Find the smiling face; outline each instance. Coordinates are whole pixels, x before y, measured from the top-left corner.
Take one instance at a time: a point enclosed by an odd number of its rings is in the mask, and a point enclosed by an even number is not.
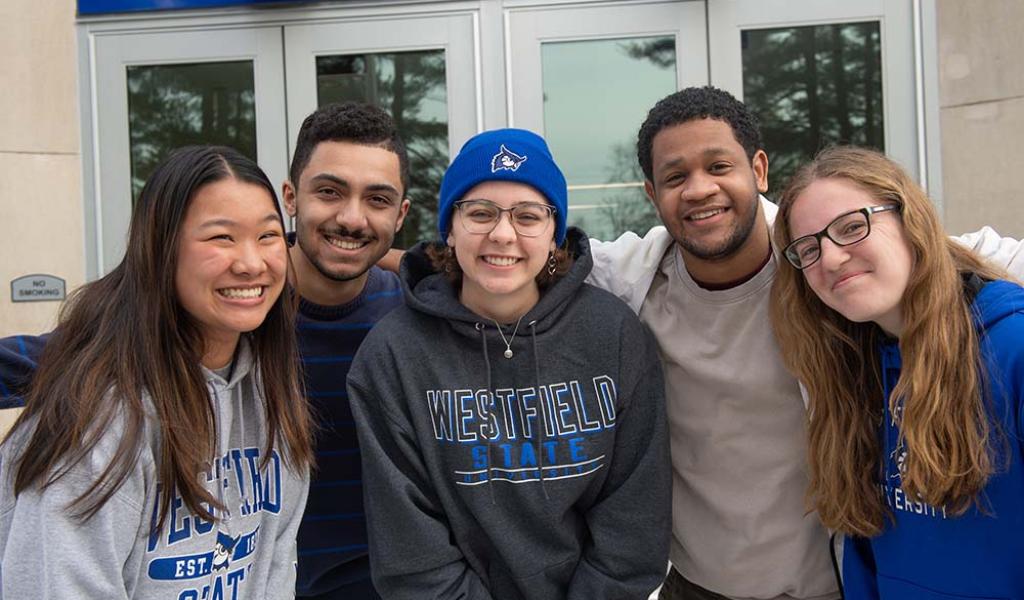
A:
[[[727,261],[741,252],[755,238],[764,248],[758,248],[756,261],[759,265],[768,250],[767,227],[754,228],[760,217],[758,193],[767,191],[767,159],[763,151],[758,150],[752,160],[748,159],[743,146],[737,141],[729,124],[718,119],[702,118],[666,127],[653,138],[651,149],[653,179],[645,184],[648,195],[653,201],[664,224],[683,251],[689,268],[691,263]]]
[[[240,334],[258,328],[281,293],[285,282],[287,266],[287,250],[282,226],[272,196],[262,187],[229,177],[201,187],[196,193],[187,210],[179,236],[175,285],[178,301],[198,325],[204,340],[204,366],[220,368],[230,361]]]
[[[847,246],[838,246],[826,237],[821,240],[821,254],[819,260],[802,271],[807,283],[822,302],[853,322],[875,322],[889,334],[899,336],[903,326],[901,302],[913,269],[913,256],[897,211],[874,213],[870,218],[870,233],[865,239]],[[872,197],[867,191],[846,179],[817,179],[810,184],[794,199],[787,224],[793,239],[819,232],[840,215],[869,206],[878,206],[890,203]]]
[[[539,289],[535,278],[546,265],[549,255],[556,247],[554,241],[555,219],[551,217],[545,230],[536,237],[528,237],[517,234],[510,221],[508,213],[503,213],[492,231],[486,234],[469,233],[462,222],[463,217],[459,210],[455,210],[447,242],[453,249],[463,274],[460,301],[479,315],[507,322],[511,316],[524,314],[539,300]],[[475,186],[463,196],[463,200],[487,200],[502,208],[510,208],[518,204],[529,203],[549,204],[542,194],[528,185],[505,181],[486,181]]]
[[[387,252],[408,211],[409,201],[405,199],[398,155],[388,149],[348,142],[325,141],[317,145],[298,181],[285,183],[283,196],[287,212],[294,217],[298,251],[292,254],[297,269],[297,284],[301,295],[321,304],[335,304],[361,290],[368,270]]]

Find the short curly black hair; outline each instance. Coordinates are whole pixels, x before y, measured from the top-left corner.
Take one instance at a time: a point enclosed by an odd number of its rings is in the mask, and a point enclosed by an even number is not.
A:
[[[298,186],[301,173],[306,167],[317,145],[325,141],[345,142],[378,147],[393,152],[398,156],[400,165],[400,176],[404,194],[409,188],[409,160],[406,147],[390,115],[382,109],[365,103],[347,102],[326,104],[320,107],[305,119],[299,131],[289,173],[289,177],[293,185]]]
[[[687,88],[674,93],[657,102],[649,112],[638,133],[637,148],[638,161],[647,179],[653,182],[652,146],[654,137],[665,128],[701,118],[710,118],[723,121],[730,126],[737,141],[744,149],[748,158],[752,160],[757,150],[764,149],[757,117],[741,102],[726,91],[711,86]]]

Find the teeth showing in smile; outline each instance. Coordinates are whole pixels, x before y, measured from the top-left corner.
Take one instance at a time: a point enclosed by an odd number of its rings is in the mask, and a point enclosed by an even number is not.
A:
[[[723,212],[724,212],[724,209],[714,209],[693,213],[686,218],[693,221],[706,219],[714,216]]]
[[[361,248],[367,244],[367,241],[357,241],[345,240],[328,236],[325,239],[333,246],[346,250],[356,250]]]
[[[484,256],[483,260],[489,264],[497,266],[509,266],[514,264],[520,260],[520,259],[513,257],[504,257],[488,256]]]
[[[237,299],[250,299],[262,296],[264,288],[261,286],[256,287],[232,288],[219,289],[218,293],[228,298]]]

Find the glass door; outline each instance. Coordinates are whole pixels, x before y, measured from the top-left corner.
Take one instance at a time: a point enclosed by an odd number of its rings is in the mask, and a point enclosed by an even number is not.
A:
[[[712,83],[743,99],[758,115],[770,161],[769,196],[778,194],[797,167],[828,144],[845,143],[877,148],[902,163],[912,173],[919,174],[925,167],[918,154],[920,148],[915,77],[911,3],[900,0],[867,0],[860,2],[825,0],[795,3],[787,0],[736,0],[728,2],[710,2],[708,16]]]
[[[679,1],[581,6],[526,7],[509,10],[506,17],[508,35],[506,42],[509,123],[544,134],[569,183],[569,223],[583,228],[591,236],[607,240],[629,230],[642,233],[659,221],[644,192],[635,150],[637,130],[655,101],[682,87],[708,83],[705,3]]]
[[[480,100],[475,77],[477,61],[475,12],[416,16],[340,19],[333,22],[285,26],[285,51],[287,70],[289,144],[293,144],[303,119],[320,105],[331,102],[360,101],[375,104],[391,113],[408,148],[410,159],[410,211],[395,244],[406,248],[421,239],[436,238],[436,208],[440,182],[452,154],[480,128]]]
[[[287,160],[287,140],[284,111],[284,81],[280,27],[230,28],[221,30],[95,34],[94,42],[92,133],[94,138],[92,156],[93,172],[86,174],[87,194],[92,193],[91,220],[87,225],[96,246],[89,248],[88,269],[90,279],[103,274],[116,266],[123,256],[132,204],[140,188],[156,164],[172,149],[186,144],[221,144],[231,146],[258,161],[275,185],[285,179]]]

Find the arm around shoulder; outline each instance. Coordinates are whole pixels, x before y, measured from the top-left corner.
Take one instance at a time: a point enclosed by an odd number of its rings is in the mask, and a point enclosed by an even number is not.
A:
[[[37,368],[39,359],[50,336],[47,334],[42,336],[31,336],[17,335],[4,338],[0,338],[0,409],[23,406],[24,402],[23,396],[33,375]]]
[[[394,273],[398,273],[403,256],[404,258],[405,251],[401,249],[392,248],[377,262],[377,266],[383,269]]]
[[[987,226],[978,231],[962,235],[954,238],[955,240],[991,262],[1005,269],[1014,277],[1020,280],[1024,280],[1024,242],[1010,237],[1003,237],[990,227]]]
[[[590,248],[593,260],[593,268],[587,279],[587,283],[610,292],[625,302],[634,312],[638,313],[656,272],[666,252],[672,244],[672,238],[663,226],[653,227],[643,238],[632,232],[626,232],[614,241],[604,242],[590,238]]]

